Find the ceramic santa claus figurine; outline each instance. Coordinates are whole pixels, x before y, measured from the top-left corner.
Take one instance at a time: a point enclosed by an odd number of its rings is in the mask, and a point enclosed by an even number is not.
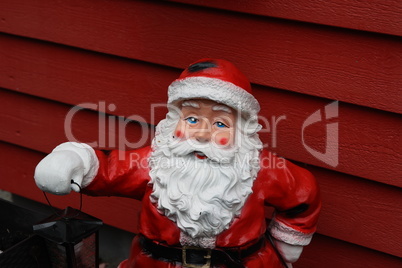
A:
[[[142,208],[139,220],[139,233],[134,239],[129,258],[120,264],[121,268],[138,267],[288,267],[299,258],[304,246],[308,245],[315,230],[320,207],[320,201],[316,182],[309,172],[262,149],[262,144],[257,133],[261,127],[258,123],[257,116],[260,109],[258,101],[253,97],[248,79],[230,62],[218,59],[204,59],[190,65],[168,88],[168,115],[157,125],[156,134],[151,146],[127,152],[111,151],[107,153],[95,150],[85,144],[70,142],[61,144],[39,163],[35,172],[36,185],[44,191],[56,194],[68,194],[71,189],[95,196],[122,196],[142,200]],[[267,205],[276,209],[271,221],[267,226],[264,209]]]

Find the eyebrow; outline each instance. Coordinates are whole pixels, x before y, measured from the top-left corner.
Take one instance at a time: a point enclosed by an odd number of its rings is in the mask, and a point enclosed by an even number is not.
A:
[[[212,107],[212,110],[215,111],[223,111],[228,113],[232,113],[231,109],[228,107],[224,105],[216,105]]]
[[[189,107],[200,108],[200,107],[198,103],[193,101],[184,101],[181,106],[184,107]]]

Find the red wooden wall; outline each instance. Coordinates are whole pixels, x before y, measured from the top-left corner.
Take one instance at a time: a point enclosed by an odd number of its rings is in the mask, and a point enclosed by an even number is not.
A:
[[[401,124],[402,100],[402,2],[397,0],[375,0],[371,1],[347,0],[326,1],[320,0],[287,1],[281,0],[198,1],[70,0],[61,1],[39,0],[29,1],[1,0],[0,9],[0,188],[45,203],[42,193],[36,187],[33,180],[34,167],[54,146],[67,140],[64,123],[69,112],[76,104],[91,108],[78,111],[72,119],[72,134],[79,142],[98,142],[102,147],[113,148],[125,134],[132,148],[151,141],[153,127],[165,114],[164,108],[151,109],[151,104],[166,103],[166,87],[189,63],[203,57],[216,57],[230,59],[243,70],[253,83],[255,94],[262,104],[262,117],[278,119],[275,135],[265,127],[262,137],[271,150],[311,170],[315,175],[321,187],[323,206],[317,234],[295,267],[317,268],[322,267],[402,267],[402,234],[400,224],[402,220]],[[313,157],[303,145],[302,126],[308,116],[335,100],[339,100],[339,115],[333,119],[312,125],[305,131],[304,141],[318,151],[325,151],[326,123],[338,123],[339,132],[339,163],[335,168]],[[128,199],[84,197],[84,210],[119,228],[135,232],[139,203]],[[78,204],[78,193],[67,197],[51,196],[51,202],[60,207]],[[101,120],[107,121],[105,129]],[[272,142],[276,136],[276,147]]]

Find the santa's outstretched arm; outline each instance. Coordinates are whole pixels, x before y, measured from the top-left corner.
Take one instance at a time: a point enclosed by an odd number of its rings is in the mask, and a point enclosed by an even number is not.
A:
[[[62,195],[70,193],[71,190],[78,191],[82,190],[85,194],[94,195],[103,195],[110,196],[115,195],[141,199],[149,180],[147,175],[149,170],[147,160],[151,149],[147,147],[140,149],[126,152],[115,150],[106,152],[98,150],[95,150],[86,144],[73,142],[67,142],[58,146],[37,165],[34,176],[36,184],[42,190],[54,194]]]

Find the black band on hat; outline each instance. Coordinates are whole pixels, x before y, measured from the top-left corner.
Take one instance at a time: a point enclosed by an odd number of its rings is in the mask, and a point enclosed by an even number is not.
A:
[[[197,72],[206,69],[216,67],[218,66],[215,62],[211,61],[206,61],[204,62],[199,62],[191,65],[187,68],[188,72],[193,73],[193,72]]]

